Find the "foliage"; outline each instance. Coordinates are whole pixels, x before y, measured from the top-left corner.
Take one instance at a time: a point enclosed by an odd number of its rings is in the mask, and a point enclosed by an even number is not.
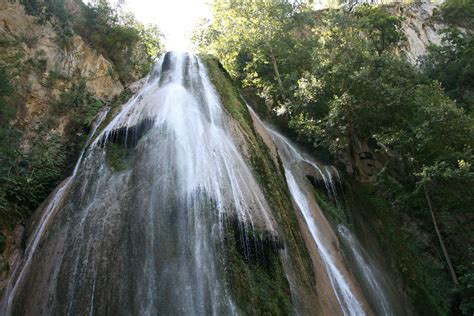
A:
[[[474,34],[463,34],[457,29],[450,28],[444,31],[444,34],[441,46],[432,45],[429,49],[429,54],[421,60],[422,68],[429,77],[437,80],[443,85],[447,95],[456,100],[458,104],[469,112],[472,110],[474,102]]]
[[[24,0],[23,3],[26,13],[35,16],[39,18],[39,23],[43,24],[49,21],[58,36],[57,38],[58,44],[62,47],[67,47],[69,44],[73,34],[72,24],[71,22],[72,18],[70,14],[66,9],[64,5],[64,0],[46,0],[42,1],[38,0]]]
[[[42,77],[46,71],[47,63],[47,59],[46,59],[44,50],[40,50],[35,52],[35,55],[27,60],[26,59],[26,64],[29,65],[38,76]]]
[[[98,112],[105,102],[93,96],[86,88],[86,84],[84,80],[82,80],[77,83],[73,84],[72,88],[61,93],[58,100],[53,105],[53,109],[58,115],[65,114],[70,116],[73,123],[85,127],[90,126]]]
[[[378,7],[367,5],[360,5],[355,9],[354,14],[356,23],[355,24],[361,31],[365,33],[368,38],[379,55],[402,40],[404,36],[400,31],[401,25],[401,18],[391,15]]]
[[[293,69],[297,73],[311,49],[309,41],[306,46],[295,40],[298,36],[304,40],[305,34],[297,34],[297,26],[312,20],[308,12],[308,6],[300,3],[285,0],[273,1],[234,1],[220,0],[213,3],[214,18],[211,25],[204,23],[195,33],[194,38],[198,46],[207,51],[216,54],[233,77],[240,77],[246,85],[258,86],[262,92],[267,96],[277,95],[280,100],[292,92],[281,89],[285,83],[291,86],[295,86],[298,75],[293,73],[284,73],[281,69]],[[294,54],[292,58],[288,58],[289,54]]]
[[[472,261],[468,261],[467,265],[462,267],[462,276],[459,278],[460,282],[459,291],[463,297],[462,302],[460,308],[464,315],[471,315],[474,311],[474,260],[470,260]],[[474,252],[474,248],[470,247],[468,251],[471,255],[471,259]]]
[[[416,232],[410,231],[402,225],[401,214],[397,214],[387,197],[369,184],[362,184],[350,180],[347,200],[349,209],[363,221],[372,223],[371,227],[382,248],[386,249],[386,254],[397,254],[393,256],[386,256],[390,263],[395,266],[403,279],[405,288],[412,300],[416,311],[422,315],[439,315],[446,314],[446,297],[451,294],[445,289],[451,285],[446,280],[443,268],[433,262],[432,258],[427,254],[426,247],[417,241]],[[432,278],[437,274],[442,277]]]
[[[14,90],[11,84],[11,79],[9,74],[6,69],[0,68],[0,141],[0,177],[4,177],[8,170],[6,162],[12,157],[14,153],[14,149],[8,146],[8,142],[11,132],[9,128],[10,120],[15,116],[16,112],[14,108],[9,105],[8,99],[12,94]],[[0,191],[0,207],[6,203],[4,200],[4,195]]]
[[[74,85],[70,91],[62,93],[59,98],[53,105],[53,113],[49,114],[49,119],[42,122],[30,133],[24,134],[10,122],[16,115],[16,108],[11,99],[18,93],[13,88],[12,80],[7,71],[2,69],[0,73],[0,141],[0,224],[2,228],[12,225],[16,222],[28,218],[67,173],[72,166],[77,150],[77,135],[87,130],[100,107],[104,106],[103,102],[94,98],[86,91],[84,82]],[[66,113],[72,117],[72,127],[68,129],[70,135],[61,136],[49,131],[52,127],[50,121]],[[30,145],[26,148],[20,148],[20,141]]]
[[[3,137],[1,143],[1,152],[2,168],[0,171],[0,224],[4,227],[19,219],[23,219],[31,215],[32,211],[42,202],[57,184],[67,166],[67,148],[63,138],[48,133],[43,129],[36,130],[30,141],[32,145],[31,149],[27,152],[23,152],[18,149],[19,131],[7,123],[6,127],[11,137]]]
[[[151,69],[151,64],[156,56],[163,51],[163,46],[161,42],[161,34],[156,26],[146,26],[137,21],[130,13],[123,12],[120,7],[113,7],[107,0],[101,0],[96,3],[83,6],[83,20],[75,24],[75,30],[88,42],[102,54],[113,62],[120,78],[124,83],[134,80],[133,74],[137,71],[140,77],[144,75]],[[147,59],[145,63],[139,58],[139,50],[143,50]]]
[[[121,9],[121,1],[115,7],[107,0],[96,1],[85,4],[79,1],[77,3],[82,9],[81,14],[73,16],[66,8],[64,0],[25,0],[24,5],[27,13],[39,17],[38,22],[42,24],[50,22],[57,35],[58,44],[65,49],[69,48],[70,41],[75,31],[92,46],[113,63],[118,74],[123,83],[127,83],[145,75],[149,72],[154,58],[163,51],[163,45],[161,39],[162,35],[155,25],[146,26],[136,20],[134,16]],[[29,43],[36,38],[24,38]]]
[[[360,34],[362,32],[370,34],[370,24],[363,22],[364,28],[357,30],[359,23],[356,9],[355,21],[351,21],[352,17],[341,17],[337,13],[333,16],[329,15],[320,33],[320,45],[313,55],[312,67],[300,80],[295,103],[290,108],[290,125],[304,137],[310,139],[316,147],[327,147],[336,155],[347,155],[355,164],[356,144],[361,141],[377,144],[372,148],[389,159],[386,168],[380,171],[390,180],[377,182],[379,193],[392,192],[385,196],[393,202],[394,209],[415,218],[425,231],[434,235],[424,195],[421,190],[423,182],[428,185],[438,214],[444,220],[443,233],[449,236],[450,250],[456,265],[464,261],[463,249],[472,241],[470,234],[456,226],[449,228],[453,223],[448,214],[458,214],[468,224],[473,216],[469,211],[472,204],[474,177],[469,167],[472,162],[472,152],[474,132],[472,119],[449,98],[438,83],[433,83],[403,60],[390,54],[390,45],[381,52],[380,47],[369,35]],[[436,293],[434,284],[445,277],[433,271],[430,279],[426,279],[425,287]],[[423,249],[443,262],[437,247]],[[444,300],[444,310],[448,305],[451,298]],[[467,167],[461,169],[460,160]],[[431,241],[437,245],[435,236]],[[356,174],[358,166],[353,164]]]
[[[441,6],[441,11],[444,19],[448,22],[452,24],[466,27],[470,28],[474,28],[474,0],[446,0]]]

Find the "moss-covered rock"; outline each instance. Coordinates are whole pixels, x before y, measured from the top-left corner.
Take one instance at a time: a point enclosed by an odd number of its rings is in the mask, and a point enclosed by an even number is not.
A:
[[[237,302],[241,313],[252,315],[258,314],[279,315],[288,315],[293,311],[289,297],[290,291],[288,282],[285,277],[283,266],[279,259],[279,250],[283,245],[273,238],[270,234],[260,235],[250,227],[243,229],[237,219],[233,219],[228,221],[225,227],[226,233],[224,243],[225,249],[226,271],[225,271],[227,283],[232,295]]]
[[[131,162],[132,154],[131,150],[125,146],[117,143],[109,143],[106,147],[106,157],[107,163],[111,170],[116,172],[121,171],[127,170],[130,166]]]
[[[259,260],[252,260],[246,259],[239,246],[241,242],[236,224],[227,225],[226,239],[227,251],[225,258],[227,269],[226,273],[232,293],[240,309],[247,314],[287,314],[294,310],[296,302],[292,301],[281,255],[280,248],[284,248],[289,255],[289,262],[296,274],[296,282],[306,295],[315,297],[315,280],[312,263],[302,237],[296,215],[284,177],[284,172],[280,162],[278,166],[273,161],[268,148],[254,129],[252,119],[244,101],[240,96],[238,88],[218,60],[208,55],[199,56],[207,67],[209,76],[219,95],[224,108],[228,115],[239,124],[249,145],[248,161],[258,182],[263,190],[278,226],[278,231],[281,241],[281,247],[274,247],[264,239],[259,239],[263,246],[261,250],[266,258],[264,264]]]

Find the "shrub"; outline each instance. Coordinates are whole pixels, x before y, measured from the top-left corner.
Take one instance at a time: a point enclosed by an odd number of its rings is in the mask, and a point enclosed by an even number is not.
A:
[[[441,10],[443,18],[448,22],[452,24],[470,28],[474,28],[474,0],[447,0],[441,5]]]

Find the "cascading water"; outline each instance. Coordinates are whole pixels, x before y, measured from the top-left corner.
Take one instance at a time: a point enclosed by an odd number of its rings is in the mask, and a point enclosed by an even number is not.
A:
[[[345,315],[364,315],[365,313],[363,305],[354,293],[354,288],[347,276],[341,271],[342,267],[338,266],[334,255],[334,251],[329,243],[325,239],[320,230],[319,223],[315,220],[310,203],[307,199],[307,194],[301,182],[305,181],[304,174],[298,174],[297,168],[291,167],[295,162],[302,161],[308,162],[318,170],[326,183],[326,176],[317,164],[305,158],[282,136],[273,130],[268,129],[280,151],[284,150],[284,153],[280,153],[280,157],[282,157],[287,183],[293,198],[301,212],[304,218],[319,252],[323,262],[330,281],[342,310]],[[329,191],[332,186],[327,186]],[[300,183],[296,182],[299,177]]]
[[[349,277],[350,273],[345,266],[340,263],[341,258],[337,258],[339,249],[334,249],[334,244],[328,236],[328,224],[318,207],[314,206],[313,194],[309,183],[306,179],[305,165],[310,165],[323,182],[329,196],[334,203],[338,204],[338,196],[334,176],[339,179],[339,174],[334,167],[322,166],[317,163],[293,146],[289,140],[261,121],[253,110],[249,107],[253,117],[266,131],[271,137],[276,146],[283,163],[287,183],[294,200],[302,214],[323,262],[332,287],[342,310],[345,315],[363,315],[367,313],[367,307],[355,291],[357,285],[353,278]],[[361,279],[362,286],[370,296],[367,300],[372,304],[375,311],[381,315],[395,315],[395,308],[388,298],[389,286],[385,284],[381,273],[374,262],[365,252],[353,234],[344,225],[339,225],[337,230],[343,242],[348,248]],[[325,229],[326,234],[322,234]]]
[[[85,160],[80,159],[72,177],[55,194],[38,228],[31,238],[24,262],[13,275],[3,300],[3,311],[7,314],[58,314],[62,315],[93,314],[183,314],[187,315],[234,314],[238,312],[225,283],[222,264],[223,226],[227,218],[236,218],[244,232],[248,229],[276,235],[275,223],[266,201],[252,173],[228,132],[221,104],[201,62],[197,57],[187,54],[167,53],[156,66],[148,81],[136,96],[131,99],[90,145]]]

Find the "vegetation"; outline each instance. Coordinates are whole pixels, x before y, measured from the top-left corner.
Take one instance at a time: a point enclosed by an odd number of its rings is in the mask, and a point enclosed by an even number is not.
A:
[[[121,10],[120,6],[114,8],[107,0],[102,0],[94,4],[82,5],[83,15],[81,22],[75,24],[75,31],[107,58],[113,62],[121,80],[126,83],[131,81],[135,78],[140,78],[146,75],[151,69],[152,64],[157,55],[163,51],[163,45],[161,41],[161,34],[156,26],[146,26],[137,21],[134,16]],[[141,57],[144,53],[146,57],[146,61],[144,64]],[[138,76],[132,77],[137,72]]]
[[[278,254],[278,244],[274,241],[272,236],[261,236],[249,226],[244,233],[237,220],[230,220],[226,227],[226,234],[224,244],[226,263],[226,278],[232,293],[238,304],[239,309],[246,314],[255,314],[284,315],[291,314],[291,306],[289,294],[290,291],[283,267]]]
[[[74,87],[68,92],[64,92],[52,107],[55,114],[44,121],[30,133],[25,134],[19,126],[12,125],[12,120],[17,116],[17,110],[22,106],[15,103],[20,92],[13,88],[13,80],[7,70],[3,69],[0,72],[0,113],[1,125],[0,134],[1,138],[0,147],[0,227],[8,227],[20,220],[25,220],[48,195],[73,166],[75,154],[80,146],[77,135],[86,132],[98,110],[103,104],[86,92],[84,83]],[[68,133],[62,136],[49,131],[58,124],[57,118],[66,114],[73,114],[73,118],[68,129]],[[28,148],[21,148],[21,142],[28,144]],[[72,138],[75,142],[69,142]]]
[[[72,37],[75,33],[79,35],[95,49],[113,63],[115,70],[123,83],[128,83],[147,74],[150,70],[156,56],[163,51],[162,36],[158,29],[155,25],[146,26],[136,20],[134,16],[121,9],[120,2],[115,7],[107,0],[94,1],[87,4],[80,1],[73,2],[82,10],[81,15],[73,16],[65,7],[64,0],[25,0],[24,3],[26,12],[31,15],[37,16],[40,24],[50,22],[57,35],[57,40],[61,47],[68,49]],[[33,41],[35,37],[28,37],[28,42]]]
[[[71,123],[79,127],[85,128],[91,125],[99,110],[104,106],[105,102],[93,96],[86,88],[86,82],[82,80],[75,84],[68,90],[61,93],[57,101],[53,105],[53,111],[55,111],[56,115],[63,115],[67,113],[72,119]]]
[[[429,77],[438,81],[442,84],[446,94],[457,102],[457,105],[463,108],[469,113],[472,111],[474,103],[474,87],[473,83],[474,77],[474,34],[471,33],[463,34],[456,28],[452,28],[444,31],[443,41],[441,46],[432,45],[429,49],[429,54],[421,60],[422,67],[424,71]]]
[[[8,98],[13,92],[13,88],[11,85],[9,73],[4,69],[0,69],[0,139],[6,140],[12,137],[12,131],[8,128],[9,122],[17,112],[8,104]],[[14,148],[10,147],[6,141],[2,141],[0,144],[0,181],[3,182],[8,173],[8,167],[6,163],[7,161],[11,161],[14,156],[15,152]],[[0,186],[0,210],[3,210],[7,208],[9,203],[6,197],[6,193],[2,186]]]
[[[129,149],[124,145],[117,143],[108,143],[106,149],[106,158],[108,165],[111,169],[111,170],[116,172],[123,171],[128,169],[130,165],[132,156],[132,149]]]
[[[28,56],[21,47],[23,44],[34,50],[38,41],[38,36],[34,34],[24,34],[14,39],[2,41],[0,72],[0,228],[7,228],[21,221],[25,221],[54,188],[70,171],[92,123],[97,113],[108,102],[94,96],[87,90],[86,79],[76,74],[68,77],[54,70],[47,71],[48,61],[44,51],[36,49],[34,55]],[[78,0],[69,3],[83,11],[79,14],[71,15],[63,0],[24,0],[26,13],[37,17],[37,23],[41,25],[48,24],[52,26],[59,46],[66,51],[71,50],[70,44],[74,34],[80,34],[95,49],[111,61],[114,69],[124,84],[144,75],[151,65],[153,60],[162,48],[160,32],[153,26],[145,26],[136,21],[134,17],[106,1],[98,1],[87,5]],[[42,84],[46,95],[51,95],[51,102],[37,123],[26,122],[22,119],[26,94],[30,86],[31,75]],[[130,93],[127,89],[116,101],[119,102]],[[53,89],[62,89],[55,101]],[[54,130],[59,127],[65,133]]]
[[[474,0],[448,0],[443,3],[441,7],[442,11],[442,15],[445,20],[452,24],[470,28],[474,27]]]
[[[71,14],[65,8],[63,0],[46,0],[42,1],[34,0],[24,0],[23,3],[26,13],[34,16],[38,16],[40,24],[44,24],[49,21],[53,27],[58,36],[58,44],[65,48],[69,45],[70,40],[73,35],[73,30],[70,22],[72,18]]]
[[[386,218],[375,215],[369,219],[375,227],[378,221],[393,222],[394,231],[380,230],[381,237],[387,242],[385,249],[397,248],[395,262],[404,279],[407,289],[419,312],[443,314],[449,312],[471,314],[474,297],[468,288],[473,276],[465,271],[474,259],[466,250],[473,244],[473,192],[474,177],[472,168],[474,128],[471,112],[473,84],[472,67],[472,35],[449,30],[441,47],[432,47],[421,68],[417,69],[395,53],[404,36],[401,32],[401,19],[388,13],[383,7],[366,5],[314,12],[306,2],[282,1],[215,0],[213,22],[203,23],[194,36],[196,45],[217,55],[231,75],[244,86],[254,88],[266,102],[267,106],[286,119],[285,125],[304,143],[311,145],[316,152],[330,152],[335,162],[342,157],[351,178],[358,181],[370,181],[374,187],[372,200],[385,200],[389,211]],[[360,163],[360,144],[366,144],[369,152],[365,154],[380,162],[381,166],[372,180],[363,177],[367,172]],[[397,247],[398,241],[409,242],[411,247]],[[452,4],[449,0],[443,7],[444,15]],[[401,237],[396,240],[387,235],[394,232]],[[441,292],[437,290],[441,285],[452,290]],[[423,242],[421,236],[428,236],[429,242]],[[416,268],[433,266],[434,261],[439,268]]]

